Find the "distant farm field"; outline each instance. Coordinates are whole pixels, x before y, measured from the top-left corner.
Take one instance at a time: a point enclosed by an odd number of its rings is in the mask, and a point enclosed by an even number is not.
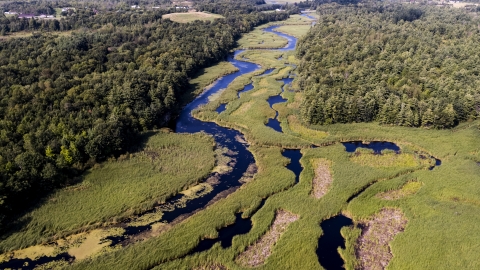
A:
[[[287,3],[291,4],[301,2],[297,0],[265,0],[266,4],[283,4]]]
[[[208,20],[212,21],[217,18],[224,18],[224,17],[220,15],[202,12],[190,12],[186,13],[172,13],[164,15],[163,16],[162,18],[168,18],[173,21],[181,23],[186,23],[191,22],[197,20]]]

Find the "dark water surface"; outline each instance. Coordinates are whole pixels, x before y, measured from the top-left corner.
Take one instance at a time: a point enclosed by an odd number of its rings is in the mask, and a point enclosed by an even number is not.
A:
[[[345,241],[343,237],[340,232],[341,228],[347,226],[354,225],[351,219],[342,215],[339,215],[323,221],[320,225],[323,231],[323,235],[319,238],[317,251],[316,251],[320,264],[327,270],[332,270],[343,269],[344,262],[337,250],[338,247],[345,248]]]
[[[75,259],[67,253],[63,253],[54,257],[50,257],[44,256],[41,257],[36,260],[32,260],[28,258],[26,259],[14,259],[7,261],[9,262],[1,263],[0,265],[0,269],[21,269],[25,270],[29,269],[33,269],[38,266],[52,261],[54,261],[62,260],[69,261]]]
[[[282,95],[280,94],[284,92],[284,88],[287,84],[291,84],[293,80],[293,78],[285,78],[280,80],[285,84],[281,87],[281,93],[277,95],[276,96],[272,96],[267,99],[269,105],[273,110],[273,105],[278,103],[282,103],[287,101],[287,100],[280,96]],[[276,114],[274,118],[269,118],[267,123],[266,126],[267,126],[275,130],[275,131],[283,133],[280,123],[278,120],[278,113],[276,110]]]
[[[275,118],[269,118],[267,124],[265,125],[273,129],[278,132],[283,133],[283,128],[282,130],[281,124],[278,120],[277,118],[278,116],[278,112],[276,112],[276,114]]]
[[[282,152],[283,156],[288,158],[290,159],[290,163],[286,166],[286,168],[292,171],[295,175],[295,183],[298,183],[300,174],[302,172],[303,168],[300,163],[300,160],[302,156],[300,149],[287,149]]]
[[[351,153],[355,152],[357,148],[365,148],[374,150],[374,153],[379,154],[384,150],[392,150],[398,153],[400,149],[395,143],[382,141],[373,141],[365,143],[361,141],[354,141],[350,142],[342,142],[342,143],[345,147],[347,152],[351,152]]]
[[[208,250],[216,243],[220,241],[222,248],[227,248],[232,245],[232,241],[234,236],[244,234],[249,232],[252,227],[252,223],[250,218],[246,218],[244,219],[241,217],[242,213],[237,213],[235,223],[220,229],[218,232],[218,238],[212,239],[204,239],[200,241],[200,243],[188,254],[191,254]]]
[[[242,176],[250,164],[255,162],[252,153],[247,149],[248,145],[235,139],[244,135],[238,131],[222,127],[213,122],[205,122],[197,119],[192,116],[192,111],[200,106],[209,102],[208,97],[226,88],[238,76],[258,70],[260,66],[256,64],[235,59],[236,56],[245,50],[237,50],[234,54],[228,58],[229,62],[239,69],[239,71],[225,76],[217,80],[211,88],[201,94],[183,109],[177,121],[175,132],[180,133],[189,133],[204,132],[213,136],[218,146],[228,148],[232,154],[228,156],[236,160],[232,172],[220,176],[219,184],[215,185],[213,191],[201,197],[191,200],[186,203],[186,207],[181,208],[177,208],[169,212],[164,212],[162,220],[170,222],[181,215],[190,213],[196,210],[204,207],[219,193],[231,188],[239,187],[242,184],[238,181]],[[290,42],[283,48],[278,50],[283,51],[294,50],[297,38],[274,31],[278,26],[269,26],[263,31],[272,32],[287,39]],[[179,200],[184,196],[180,194],[171,199],[170,201]],[[250,90],[254,86],[249,84],[240,92]],[[271,73],[274,69],[264,71],[263,75]]]
[[[226,105],[228,104],[220,104],[218,108],[217,107],[216,112],[220,114],[221,113],[226,110]]]
[[[252,90],[254,88],[253,83],[249,83],[251,84],[247,84],[242,90],[237,93],[237,96],[240,97],[240,93],[241,94],[248,91]]]

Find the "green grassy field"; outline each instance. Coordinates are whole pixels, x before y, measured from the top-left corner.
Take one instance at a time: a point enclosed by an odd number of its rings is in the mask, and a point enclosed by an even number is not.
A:
[[[202,134],[188,135],[182,135],[164,132],[154,132],[144,135],[145,147],[138,152],[121,156],[116,160],[112,160],[94,167],[84,174],[82,181],[78,184],[59,191],[52,195],[42,204],[18,220],[18,224],[0,243],[1,250],[6,251],[49,241],[76,232],[117,222],[136,213],[151,209],[153,205],[164,202],[167,198],[197,183],[211,171],[215,163],[213,149],[214,143],[212,138]]]
[[[294,67],[286,64],[299,64],[292,52],[252,50],[239,55],[261,65],[261,70],[240,76],[231,85],[208,104],[195,112],[196,117],[240,130],[250,144],[249,150],[253,153],[258,169],[253,179],[231,194],[176,225],[164,230],[155,237],[72,264],[72,269],[201,269],[219,265],[229,269],[248,269],[235,262],[238,256],[269,232],[277,212],[281,209],[299,217],[284,230],[271,248],[271,255],[255,269],[322,269],[316,254],[318,239],[323,233],[319,223],[341,213],[350,217],[356,223],[365,224],[383,209],[398,209],[407,221],[405,231],[398,233],[389,244],[393,256],[387,269],[476,269],[480,267],[477,224],[480,220],[479,210],[480,178],[480,120],[462,124],[452,130],[433,130],[413,128],[382,126],[377,123],[339,124],[324,126],[306,126],[300,121],[299,113],[302,95],[294,82],[282,95],[289,102],[277,104],[270,108],[266,99],[280,93],[282,84],[278,79],[285,78],[296,72]],[[233,223],[238,212],[245,218],[251,218],[253,226],[250,232],[233,237],[232,246],[225,249],[218,243],[205,252],[187,255],[203,238],[217,238],[219,229]],[[386,151],[381,155],[374,155],[369,151],[361,150],[356,153],[347,153],[340,141],[394,141],[401,149],[401,155]],[[318,199],[311,195],[316,161],[321,160],[328,165],[333,180],[325,194]],[[354,269],[359,262],[354,252],[362,229],[350,227],[341,229],[346,241],[346,250],[340,250],[347,269]],[[281,155],[284,148],[299,148],[303,156],[300,161],[303,168],[299,183],[295,184],[295,175],[284,166],[290,161]],[[221,73],[222,65],[208,70],[194,81],[202,89]],[[264,124],[275,115],[275,109],[278,113],[284,133],[278,133]],[[254,88],[238,97],[236,93],[252,80]],[[258,36],[258,32],[246,35],[238,42],[247,44]],[[226,110],[219,115],[215,110],[220,103],[227,103]],[[434,161],[433,157],[440,159],[442,164],[429,171]],[[268,68],[276,69],[267,76],[256,77]],[[264,206],[256,211],[262,200],[266,200]],[[291,18],[286,23],[295,23],[297,19]],[[303,30],[299,27],[296,35],[300,36]],[[320,147],[311,149],[312,143]],[[273,40],[265,46],[275,44]],[[388,198],[384,194],[394,194]],[[287,31],[296,31],[293,27]]]
[[[309,24],[307,25],[284,25],[276,29],[276,31],[284,33],[299,38],[305,35],[309,30],[312,26]]]
[[[173,21],[181,23],[185,23],[192,22],[196,20],[208,20],[212,21],[217,18],[224,18],[223,16],[216,14],[209,13],[203,12],[187,12],[185,13],[173,13],[167,14],[162,16],[163,19],[168,18]]]
[[[194,95],[198,95],[202,92],[204,88],[211,84],[217,79],[225,75],[230,74],[237,71],[238,69],[228,62],[221,62],[213,66],[205,68],[201,70],[195,75],[193,79],[190,80],[190,84],[193,90]]]

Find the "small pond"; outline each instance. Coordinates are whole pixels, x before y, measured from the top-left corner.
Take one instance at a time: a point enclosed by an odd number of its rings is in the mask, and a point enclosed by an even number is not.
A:
[[[341,228],[347,226],[352,226],[353,224],[351,219],[343,215],[338,215],[323,221],[320,225],[323,231],[323,235],[319,238],[318,245],[316,252],[320,263],[326,270],[330,270],[343,269],[344,262],[337,250],[338,247],[345,248],[345,241],[343,237],[340,232]]]

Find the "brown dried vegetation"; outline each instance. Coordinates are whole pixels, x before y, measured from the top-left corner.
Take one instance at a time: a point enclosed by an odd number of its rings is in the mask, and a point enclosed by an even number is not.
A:
[[[244,266],[255,267],[263,264],[267,258],[271,255],[272,249],[273,247],[280,237],[286,230],[289,224],[297,220],[299,216],[284,210],[279,210],[276,212],[276,216],[269,231],[258,240],[257,242],[250,246],[242,253],[237,257],[237,262]]]
[[[224,266],[220,264],[212,264],[210,265],[202,266],[194,268],[193,270],[226,270],[228,269]]]
[[[325,159],[313,159],[312,163],[315,169],[315,176],[312,182],[313,188],[312,195],[318,199],[324,196],[327,192],[333,180],[330,170],[331,162]]]
[[[391,252],[389,244],[397,234],[403,231],[406,225],[407,221],[402,212],[398,209],[384,208],[379,213],[374,215],[370,220],[362,224],[362,232],[357,241],[356,251],[356,255],[359,261],[359,265],[356,269],[376,269],[385,269],[393,256]]]

